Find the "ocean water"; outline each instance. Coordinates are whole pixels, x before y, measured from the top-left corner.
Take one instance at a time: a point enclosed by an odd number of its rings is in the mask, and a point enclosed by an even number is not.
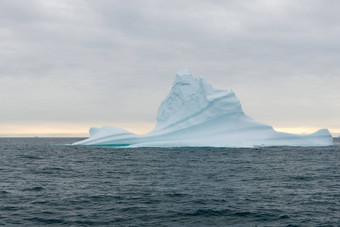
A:
[[[74,226],[340,226],[340,146],[337,139],[334,147],[276,147],[245,149],[221,148],[161,148],[121,149],[97,147],[66,146],[61,144],[71,143],[80,140],[76,138],[0,138],[0,225],[9,226],[41,226],[48,225],[57,226],[61,225]]]

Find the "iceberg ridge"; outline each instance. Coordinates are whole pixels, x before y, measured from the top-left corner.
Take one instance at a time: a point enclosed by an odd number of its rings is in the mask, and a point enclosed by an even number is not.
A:
[[[333,145],[333,139],[328,130],[322,129],[312,134],[305,135],[301,135],[279,132],[275,131],[271,126],[257,122],[245,114],[242,109],[240,102],[232,90],[223,90],[215,89],[201,77],[194,77],[188,70],[184,69],[178,72],[172,87],[168,95],[161,103],[157,113],[157,122],[155,128],[150,132],[144,135],[138,135],[119,128],[114,127],[90,128],[90,138],[74,143],[74,145],[105,145],[131,147],[172,147],[195,146],[232,147],[278,146],[328,146]]]

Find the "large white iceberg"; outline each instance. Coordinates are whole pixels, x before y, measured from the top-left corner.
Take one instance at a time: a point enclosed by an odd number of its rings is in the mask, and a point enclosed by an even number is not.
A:
[[[90,138],[74,143],[74,145],[106,145],[124,147],[178,147],[195,146],[230,147],[278,146],[329,146],[333,144],[332,137],[327,129],[322,129],[312,134],[305,135],[299,135],[280,132],[275,131],[271,126],[257,122],[245,114],[242,109],[240,102],[232,90],[219,90],[214,88],[201,77],[192,76],[188,70],[180,70],[177,74],[171,90],[167,97],[163,100],[158,110],[156,127],[150,132],[144,135],[138,135],[122,129],[114,127],[90,128]]]

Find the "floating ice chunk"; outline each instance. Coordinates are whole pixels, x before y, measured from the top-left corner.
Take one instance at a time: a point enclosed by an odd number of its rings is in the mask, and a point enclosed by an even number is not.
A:
[[[76,143],[74,145],[105,145],[135,147],[161,147],[196,146],[233,147],[276,146],[329,146],[333,144],[332,137],[327,129],[322,129],[310,135],[299,135],[280,132],[275,131],[271,126],[257,122],[245,114],[238,99],[232,90],[223,90],[215,89],[201,77],[195,77],[186,69],[182,69],[177,72],[175,80],[169,94],[162,102],[158,110],[156,127],[150,132],[144,135],[137,135],[116,127],[90,128],[90,138]]]

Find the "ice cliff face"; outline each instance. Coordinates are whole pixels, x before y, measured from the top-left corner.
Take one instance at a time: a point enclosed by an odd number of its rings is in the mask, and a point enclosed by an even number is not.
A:
[[[177,73],[175,81],[169,94],[161,104],[158,110],[157,119],[156,131],[172,128],[184,128],[194,124],[195,125],[228,113],[243,114],[243,112],[239,101],[235,95],[231,90],[216,90],[202,78],[194,77],[186,70],[182,70]],[[219,101],[220,105],[211,105]]]
[[[255,121],[246,115],[244,113],[237,97],[231,90],[221,90],[215,89],[202,78],[192,76],[188,70],[180,70],[177,74],[171,90],[167,97],[163,101],[158,109],[157,118],[157,123],[155,129],[144,135],[136,135],[125,130],[113,127],[93,128],[90,129],[90,138],[76,143],[74,145],[104,145],[138,147],[159,147],[194,146],[237,147],[270,146],[327,146],[332,145],[333,141],[331,136],[327,129],[320,130],[313,134],[307,135],[299,135],[277,132],[270,126]]]

